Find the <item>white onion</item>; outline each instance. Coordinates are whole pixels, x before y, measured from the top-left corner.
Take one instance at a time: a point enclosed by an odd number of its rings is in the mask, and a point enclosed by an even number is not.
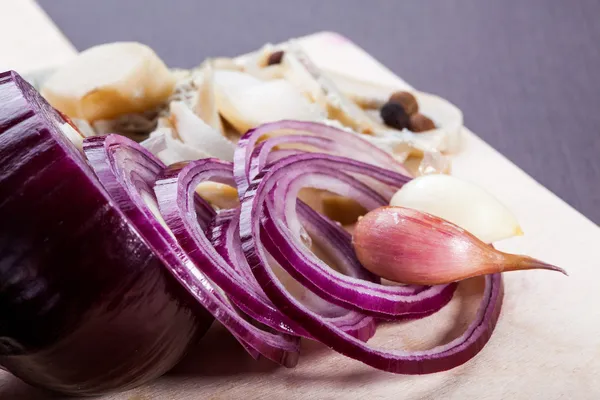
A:
[[[224,137],[217,131],[205,122],[199,117],[188,107],[183,102],[172,102],[170,105],[170,112],[171,120],[181,141],[187,145],[215,157],[229,161],[233,161],[234,144]]]
[[[318,105],[310,103],[292,84],[282,79],[277,79],[256,84],[239,87],[229,87],[224,90],[220,91],[217,99],[219,111],[224,118],[241,133],[265,123],[288,119],[310,121],[320,121],[326,117],[325,112]]]

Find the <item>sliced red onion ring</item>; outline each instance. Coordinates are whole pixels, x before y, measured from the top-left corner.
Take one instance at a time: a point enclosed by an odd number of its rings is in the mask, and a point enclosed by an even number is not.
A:
[[[312,122],[284,120],[259,126],[243,135],[238,143],[234,156],[234,173],[240,199],[244,194],[249,184],[264,166],[267,154],[276,147],[283,144],[287,145],[294,144],[301,146],[302,150],[314,149],[320,153],[342,155],[360,161],[398,172],[406,176],[410,176],[409,171],[388,152],[364,140],[357,134],[335,128],[330,126]],[[265,140],[260,152],[254,154],[259,159],[254,162],[252,156],[256,146],[261,143],[261,140]],[[281,139],[280,136],[289,136],[289,139]]]
[[[329,270],[317,271],[316,262],[308,263],[312,256],[301,249],[302,244],[292,230],[285,225],[285,220],[295,217],[291,212],[296,207],[282,207],[294,199],[269,198],[280,185],[285,187],[284,176],[294,175],[293,170],[310,171],[316,175],[326,167],[333,171],[368,171],[374,167],[357,162],[346,161],[323,155],[301,155],[287,158],[267,168],[249,187],[242,201],[240,219],[240,233],[243,249],[254,276],[265,292],[277,307],[303,326],[313,337],[337,351],[379,369],[391,372],[407,374],[425,374],[450,369],[467,361],[480,351],[491,335],[496,323],[501,307],[503,292],[500,274],[486,276],[486,287],[481,305],[475,319],[462,336],[449,343],[427,351],[406,352],[397,350],[393,351],[371,347],[347,334],[306,307],[289,294],[273,272],[270,265],[271,256],[283,264],[288,263],[289,272],[311,288],[315,288],[320,295],[327,295],[325,288],[337,298],[343,298],[348,304],[361,305],[381,311],[390,312],[387,305],[394,305],[393,287],[384,288],[365,281],[360,281],[347,277],[340,278],[336,272]],[[419,308],[427,300],[422,295],[433,287],[415,294],[415,307]],[[304,278],[302,274],[293,274],[293,269],[304,268],[303,273],[310,276]],[[345,280],[349,285],[343,286]]]
[[[227,298],[213,282],[202,273],[198,267],[204,268],[204,264],[213,263],[209,255],[195,254],[196,265],[188,258],[175,239],[171,232],[177,233],[177,227],[173,227],[171,219],[166,217],[166,224],[174,228],[170,232],[161,222],[153,190],[153,185],[158,175],[165,167],[159,160],[137,143],[118,135],[110,135],[106,137],[96,137],[87,139],[84,143],[84,152],[102,184],[117,203],[124,202],[130,207],[122,207],[126,215],[135,223],[145,240],[152,244],[154,251],[168,267],[178,281],[195,299],[230,331],[255,356],[253,349],[269,359],[289,367],[294,366],[298,358],[298,341],[290,336],[275,334],[263,331],[246,321],[229,302]],[[202,227],[198,220],[197,209],[204,209],[204,201],[198,200],[198,196],[191,196],[191,206],[194,210],[196,228],[201,231]],[[167,202],[172,202],[172,194],[161,191],[159,186],[158,191]],[[205,252],[215,252],[206,247]],[[219,170],[213,172],[218,176]]]
[[[216,249],[243,277],[247,285],[251,285],[253,290],[268,303],[270,307],[274,307],[254,278],[241,247],[241,242],[239,236],[239,209],[220,212],[215,219],[211,239]],[[376,326],[373,318],[360,313],[342,309],[324,301],[306,289],[304,303],[310,303],[313,310],[347,333],[361,340],[366,341],[374,335]],[[316,214],[313,210],[306,206],[306,218],[310,218]],[[312,232],[316,235],[327,235],[318,231],[320,227],[316,226]],[[302,329],[298,335],[309,338],[313,338]],[[336,259],[343,263],[339,257],[346,257],[346,253],[340,251]],[[329,245],[335,251],[336,242],[326,242],[325,246]],[[312,221],[312,225],[324,222],[321,218]],[[248,310],[247,313],[257,319],[254,315],[256,310]]]
[[[275,308],[259,287],[248,268],[244,258],[239,258],[234,249],[240,243],[235,241],[238,236],[231,226],[227,226],[228,221],[225,217],[213,230],[211,241],[195,222],[193,202],[196,187],[201,183],[207,181],[215,181],[226,184],[233,184],[232,164],[214,159],[205,159],[189,163],[183,168],[170,168],[164,178],[157,182],[155,188],[160,208],[169,226],[185,252],[216,285],[221,288],[234,303],[245,313],[262,324],[285,333],[310,337],[299,325]],[[366,340],[374,334],[374,324],[371,318],[344,310],[340,310],[343,314],[333,319],[333,323]],[[328,312],[333,307],[328,305]],[[171,197],[176,192],[176,198]]]
[[[330,223],[328,235],[337,238],[336,247],[348,252],[349,266],[344,275],[332,269],[314,254],[307,250],[300,236],[303,228],[296,211],[297,194],[302,187],[308,186],[331,191],[344,196],[352,197],[368,210],[387,204],[388,199],[379,195],[367,186],[352,177],[347,173],[362,174],[398,189],[404,182],[405,176],[375,166],[344,158],[320,154],[308,153],[286,158],[266,168],[251,185],[244,201],[249,198],[264,205],[260,215],[265,234],[261,239],[273,258],[295,279],[327,301],[379,318],[391,319],[430,314],[449,302],[456,288],[456,284],[432,286],[425,289],[419,287],[387,286],[367,281],[368,274],[356,259],[348,236],[339,232],[342,228]]]

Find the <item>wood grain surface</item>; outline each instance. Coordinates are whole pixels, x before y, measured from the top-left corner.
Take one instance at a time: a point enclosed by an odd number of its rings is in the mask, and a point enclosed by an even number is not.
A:
[[[600,294],[597,283],[600,276],[600,229],[550,192],[468,130],[465,130],[463,151],[454,158],[454,174],[484,186],[516,213],[526,235],[499,243],[498,248],[507,251],[529,254],[568,269],[569,277],[546,271],[528,271],[504,274],[506,292],[503,311],[492,339],[479,355],[464,365],[447,372],[423,376],[401,376],[381,372],[339,355],[314,342],[303,341],[301,362],[296,369],[280,368],[265,360],[254,362],[228,333],[217,324],[183,362],[167,375],[149,384],[127,392],[101,397],[102,400],[207,399],[446,399],[600,399],[600,307]],[[450,304],[433,316],[419,321],[384,325],[370,343],[387,348],[421,349],[447,342],[460,335],[475,312],[481,293],[481,279],[462,282],[459,291]],[[303,43],[317,62],[350,75],[366,77],[379,83],[400,87],[407,84],[339,35],[325,34],[306,39]],[[45,392],[30,387],[6,373],[0,373],[0,399],[50,399]]]
[[[487,142],[543,184],[596,223],[600,223],[600,114],[597,110],[600,100],[600,2],[596,0],[512,0],[496,1],[462,0],[396,1],[330,0],[236,1],[180,0],[176,2],[136,0],[120,1],[38,0],[79,50],[99,43],[120,40],[136,40],[149,44],[171,65],[190,67],[208,56],[244,54],[269,41],[276,42],[322,30],[340,32],[367,50],[385,65],[420,89],[440,94],[457,104],[464,112],[467,125]]]

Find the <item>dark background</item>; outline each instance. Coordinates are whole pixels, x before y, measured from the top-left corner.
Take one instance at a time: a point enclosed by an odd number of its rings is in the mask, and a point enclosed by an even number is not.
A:
[[[458,105],[464,112],[467,126],[532,176],[595,222],[600,222],[600,0],[508,0],[498,1],[476,0],[328,0],[277,1],[257,0],[169,1],[127,0],[38,0],[42,6],[79,50],[100,43],[121,40],[136,40],[150,45],[171,66],[192,67],[208,56],[241,54],[257,48],[266,42],[275,42],[323,30],[337,31],[351,39],[417,88],[442,95]]]

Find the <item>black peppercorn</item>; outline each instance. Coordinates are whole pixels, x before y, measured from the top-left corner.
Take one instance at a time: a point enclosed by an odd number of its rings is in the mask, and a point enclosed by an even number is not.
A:
[[[411,116],[419,112],[419,107],[416,99],[413,94],[404,91],[400,91],[392,94],[389,99],[389,102],[393,102],[402,105],[406,113]]]
[[[284,52],[282,51],[276,51],[272,53],[271,53],[268,58],[267,61],[267,65],[271,65],[280,64],[283,58],[284,54]]]
[[[409,116],[401,105],[397,103],[393,102],[387,102],[381,107],[380,111],[380,115],[385,124],[393,128],[400,130],[407,128],[409,123]]]
[[[417,133],[432,130],[436,128],[435,123],[430,119],[422,114],[418,113],[410,116],[408,128],[411,131]]]

